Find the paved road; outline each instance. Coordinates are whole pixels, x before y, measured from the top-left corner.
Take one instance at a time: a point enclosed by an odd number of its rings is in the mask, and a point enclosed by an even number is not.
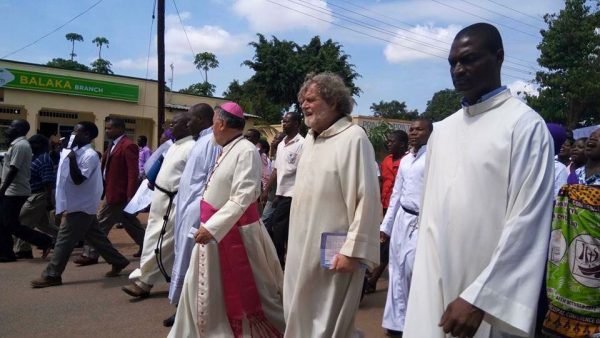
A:
[[[168,288],[166,284],[154,288],[150,298],[136,301],[121,291],[120,287],[128,283],[127,276],[139,263],[139,259],[131,257],[137,248],[123,229],[113,229],[109,237],[118,250],[130,259],[131,263],[119,278],[104,278],[104,273],[110,270],[110,266],[101,260],[100,264],[84,267],[79,267],[70,262],[64,272],[62,286],[39,289],[31,289],[29,282],[40,275],[47,262],[40,258],[40,251],[34,251],[34,260],[22,260],[12,263],[0,263],[0,337],[42,337],[46,338],[63,337],[166,337],[169,329],[162,326],[162,320],[172,314],[174,309],[167,301]],[[367,296],[362,303],[356,321],[356,326],[364,333],[365,337],[385,337],[381,324],[387,281],[384,276],[380,282],[378,293]],[[76,249],[73,254],[73,258],[80,254],[81,249]]]

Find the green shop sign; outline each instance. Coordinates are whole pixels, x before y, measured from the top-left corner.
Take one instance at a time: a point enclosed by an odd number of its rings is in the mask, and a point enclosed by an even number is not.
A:
[[[139,92],[139,87],[136,85],[124,84],[105,81],[92,80],[81,78],[20,70],[14,69],[0,68],[0,87],[65,94],[70,95],[84,96],[132,102],[138,102]]]

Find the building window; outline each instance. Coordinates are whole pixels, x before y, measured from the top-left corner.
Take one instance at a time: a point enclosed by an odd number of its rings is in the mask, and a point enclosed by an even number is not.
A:
[[[2,106],[0,108],[0,113],[8,114],[12,114],[17,115],[21,113],[21,109],[20,107]]]
[[[79,117],[78,113],[65,112],[51,111],[40,111],[38,116],[49,117],[60,118],[77,120],[80,118]]]

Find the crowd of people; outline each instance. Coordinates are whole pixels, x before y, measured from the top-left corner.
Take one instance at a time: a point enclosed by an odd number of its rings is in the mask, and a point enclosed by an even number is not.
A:
[[[297,96],[303,115],[293,111],[283,114],[282,130],[269,145],[257,129],[246,129],[243,109],[232,101],[214,107],[201,103],[176,116],[153,154],[142,135],[135,143],[125,135],[125,121],[111,117],[104,128],[111,141],[101,155],[90,146],[100,131],[92,122],[79,122],[62,149],[49,149],[49,140],[40,134],[25,139],[30,127],[25,120],[14,120],[6,132],[11,144],[4,158],[1,183],[2,223],[0,230],[0,263],[33,257],[31,244],[51,259],[39,278],[30,281],[34,289],[60,285],[68,260],[79,241],[85,241],[82,255],[73,261],[81,266],[96,264],[100,255],[111,267],[105,277],[117,277],[131,262],[114,248],[107,236],[114,225],[123,227],[139,248],[140,261],[121,290],[134,298],[147,298],[156,284],[170,282],[168,299],[177,309],[163,324],[172,327],[168,337],[357,337],[354,320],[362,297],[377,290],[377,282],[388,266],[389,281],[382,325],[388,336],[396,337],[591,337],[600,331],[600,129],[575,141],[564,126],[547,123],[500,82],[504,51],[499,31],[491,24],[479,23],[464,28],[454,38],[448,59],[453,86],[463,94],[462,109],[437,124],[421,117],[411,122],[408,132],[394,131],[387,136],[389,155],[376,167],[375,152],[364,130],[351,122],[352,94],[340,76],[330,73],[308,74]],[[145,229],[135,215],[149,204],[149,218]],[[300,132],[303,119],[309,131],[304,137]]]

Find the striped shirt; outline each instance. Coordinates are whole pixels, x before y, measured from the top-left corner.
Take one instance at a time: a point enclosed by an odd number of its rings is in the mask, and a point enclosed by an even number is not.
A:
[[[55,181],[55,174],[54,170],[53,163],[48,153],[44,153],[39,155],[34,155],[31,165],[31,173],[30,184],[32,193],[37,193],[43,191],[45,185],[50,184],[54,185]]]

